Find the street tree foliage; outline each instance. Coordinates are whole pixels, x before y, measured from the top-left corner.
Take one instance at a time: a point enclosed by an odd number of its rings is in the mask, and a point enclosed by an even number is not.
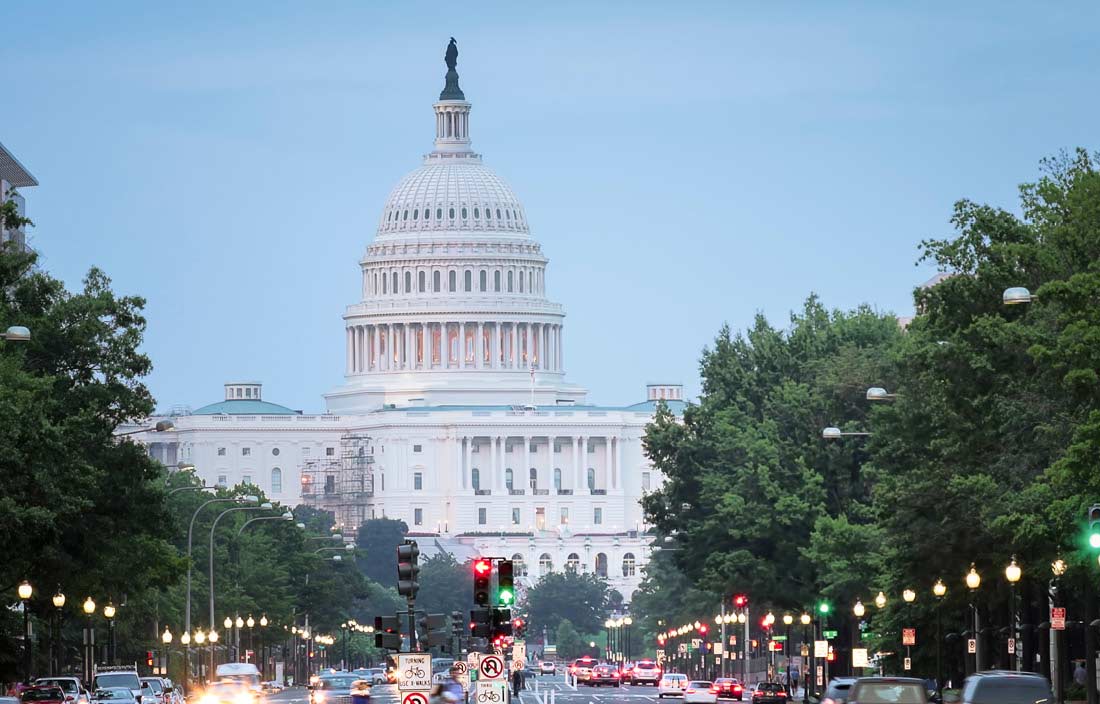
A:
[[[366,577],[384,586],[396,588],[397,582],[396,550],[408,533],[408,525],[402,520],[384,518],[368,519],[361,525],[357,534],[357,561],[361,570]]]
[[[573,624],[567,620],[561,620],[555,632],[554,644],[556,645],[558,656],[566,660],[571,660],[583,656],[587,650],[586,643]]]
[[[536,584],[527,591],[526,604],[529,633],[540,633],[544,627],[549,632],[555,632],[561,622],[569,621],[579,633],[596,633],[601,630],[608,613],[607,609],[609,588],[606,580],[591,573],[581,573],[571,570],[563,572],[553,572],[542,576]]]
[[[417,607],[429,612],[449,615],[454,611],[462,612],[464,620],[468,611],[473,606],[472,579],[473,571],[471,562],[459,563],[451,553],[441,552],[421,562],[419,578],[420,587],[417,597]]]

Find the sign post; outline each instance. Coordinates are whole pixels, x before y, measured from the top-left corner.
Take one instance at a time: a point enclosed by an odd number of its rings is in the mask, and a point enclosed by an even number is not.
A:
[[[430,692],[432,686],[431,659],[430,653],[403,653],[397,655],[397,680],[399,700],[400,704],[429,704]]]

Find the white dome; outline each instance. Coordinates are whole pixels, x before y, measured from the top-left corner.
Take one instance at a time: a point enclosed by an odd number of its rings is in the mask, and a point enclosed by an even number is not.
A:
[[[391,192],[384,207],[378,229],[378,237],[417,232],[446,232],[465,231],[481,233],[501,233],[528,235],[528,228],[522,206],[511,188],[498,176],[477,159],[453,159],[450,163],[428,163],[403,177]]]

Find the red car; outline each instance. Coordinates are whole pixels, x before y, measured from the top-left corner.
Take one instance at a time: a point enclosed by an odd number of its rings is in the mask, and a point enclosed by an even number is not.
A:
[[[714,681],[715,686],[718,691],[718,697],[720,698],[743,700],[743,687],[736,678],[719,678]]]
[[[65,694],[61,688],[57,686],[36,686],[24,690],[20,696],[20,702],[26,704],[66,704],[66,699]]]

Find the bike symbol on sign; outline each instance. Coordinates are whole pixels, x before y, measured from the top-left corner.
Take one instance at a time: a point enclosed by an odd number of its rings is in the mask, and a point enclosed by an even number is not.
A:
[[[425,677],[425,672],[422,668],[418,667],[410,667],[404,671],[404,675],[405,679],[420,678]]]
[[[495,704],[502,701],[501,693],[495,689],[494,690],[482,691],[477,696],[477,700],[478,704]]]

